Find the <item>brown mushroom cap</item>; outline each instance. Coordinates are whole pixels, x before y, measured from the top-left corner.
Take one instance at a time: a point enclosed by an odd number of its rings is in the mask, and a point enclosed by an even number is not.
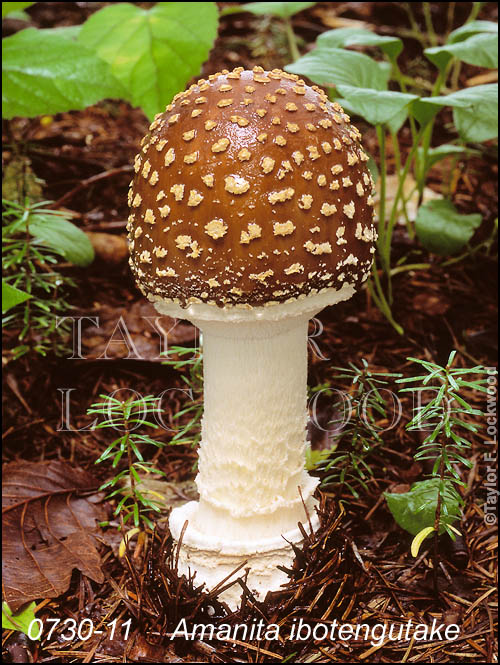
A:
[[[256,66],[253,71],[236,70],[215,74],[175,96],[165,112],[156,116],[135,160],[135,176],[128,196],[131,212],[128,225],[131,255],[130,264],[142,292],[184,305],[200,302],[222,306],[260,306],[294,299],[328,289],[339,290],[346,283],[357,286],[369,273],[376,236],[373,220],[372,181],[366,166],[367,156],[359,144],[360,134],[338,103],[330,103],[321,88],[308,86],[295,75],[276,70],[267,72]]]

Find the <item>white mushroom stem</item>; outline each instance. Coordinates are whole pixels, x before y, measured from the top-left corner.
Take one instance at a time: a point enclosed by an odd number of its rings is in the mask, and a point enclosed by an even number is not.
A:
[[[212,588],[240,567],[249,568],[248,587],[262,597],[269,590],[276,590],[289,579],[278,566],[291,568],[295,554],[290,543],[299,543],[303,537],[298,522],[307,530],[316,528],[318,523],[313,496],[317,483],[305,470],[307,407],[307,328],[309,318],[326,305],[349,298],[354,288],[346,284],[340,291],[331,290],[302,300],[272,307],[220,312],[207,305],[197,304],[185,310],[154,297],[156,307],[161,313],[188,318],[201,328],[203,337],[205,407],[199,455],[199,470],[196,481],[200,496],[199,502],[191,502],[172,511],[169,525],[175,540],[180,543],[179,572],[196,574],[195,581]],[[238,605],[242,587],[235,585],[221,596],[232,608]]]
[[[215,322],[202,322],[204,363],[205,407],[199,456],[199,472],[196,480],[200,496],[199,505],[193,525],[198,531],[207,530],[211,536],[246,542],[277,536],[297,527],[297,521],[307,521],[302,499],[310,505],[310,497],[316,485],[304,469],[307,415],[307,315],[292,320],[230,324]]]

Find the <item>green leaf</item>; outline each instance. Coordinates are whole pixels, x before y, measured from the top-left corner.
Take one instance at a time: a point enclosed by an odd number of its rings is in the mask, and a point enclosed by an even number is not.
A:
[[[439,106],[428,102],[428,100],[433,98],[419,98],[413,102],[409,108],[411,114],[417,121],[421,127],[423,127],[433,120],[439,111],[440,110]]]
[[[490,140],[498,137],[498,84],[477,86],[453,93],[454,97],[453,103],[454,107],[453,112],[454,123],[460,136],[466,141],[473,142],[480,142]],[[465,100],[467,105],[462,106],[456,105],[457,99],[461,102]]]
[[[357,28],[340,28],[322,33],[317,40],[317,46],[321,48],[338,48],[356,45],[377,46],[392,60],[396,60],[402,50],[403,46],[402,42],[399,38],[391,36],[382,36],[368,30]]]
[[[9,14],[13,12],[19,12],[29,7],[36,3],[32,2],[2,2],[2,19]]]
[[[14,614],[11,611],[6,602],[2,602],[2,629],[16,630],[28,635],[29,628],[31,623],[35,618],[34,610],[36,606],[36,602],[32,602],[24,606],[23,609]],[[13,4],[34,4],[32,3],[10,3]],[[32,632],[36,635],[36,630]]]
[[[240,9],[244,11],[248,11],[256,15],[270,15],[285,18],[289,18],[297,13],[314,6],[317,2],[254,2],[242,5]]]
[[[66,26],[58,27],[52,29],[53,33],[57,34],[58,37],[62,37],[72,41],[76,41],[80,32],[82,25],[74,25],[70,26]]]
[[[438,46],[434,47],[431,47],[424,50],[424,53],[429,60],[441,71],[445,70],[448,64],[453,58],[453,53],[449,53],[445,46]]]
[[[424,98],[419,101],[427,105],[435,105],[440,107],[449,106],[453,107],[453,117],[458,132],[465,141],[474,142],[481,142],[498,137],[498,84],[486,84],[457,91],[448,95]]]
[[[61,255],[68,261],[76,265],[84,267],[92,263],[94,256],[94,251],[89,239],[84,232],[72,223],[57,215],[33,214],[29,220],[29,233],[38,239],[45,245],[53,249]]]
[[[419,239],[426,249],[440,255],[451,255],[457,252],[471,239],[476,228],[480,226],[483,217],[479,213],[464,215],[459,213],[450,201],[445,199],[435,199],[427,202],[419,208],[416,219],[416,232]]]
[[[303,56],[292,64],[285,66],[286,71],[306,76],[318,84],[332,87],[342,85],[379,90],[386,90],[390,72],[386,67],[382,68],[379,63],[364,54],[337,48],[317,48]]]
[[[494,22],[481,20],[475,20],[467,23],[450,33],[447,42],[451,44],[463,41],[473,35],[486,32],[493,33],[498,33],[498,24]]]
[[[69,110],[82,109],[105,98],[123,98],[126,94],[120,83],[113,77],[107,64],[82,45],[70,40],[68,34],[57,30],[39,30],[28,28],[2,40],[3,63],[3,117],[10,118],[17,116],[32,117],[42,114],[52,114]]]
[[[488,33],[484,33],[475,35],[462,42],[460,42],[455,45],[448,47],[449,51],[453,50],[455,57],[468,64],[493,69],[498,68],[498,34]]]
[[[141,107],[149,118],[162,111],[176,93],[184,89],[187,82],[194,76],[198,75],[202,64],[207,58],[216,36],[218,19],[216,2],[159,2],[149,10],[130,4],[114,3],[96,12],[85,22],[79,35],[79,41],[88,48],[94,49],[97,55],[111,65],[112,72],[122,83],[128,91],[133,104]]]
[[[8,17],[9,19],[13,19],[17,21],[23,21],[27,23],[31,22],[31,17],[24,11],[14,11],[10,13],[9,13]]]
[[[31,297],[31,295],[19,289],[10,285],[6,281],[2,280],[2,312],[5,312],[17,305],[25,301]]]
[[[424,51],[425,54],[439,69],[444,70],[453,57],[472,65],[494,69],[498,67],[498,34],[488,33],[474,35],[464,40],[454,44],[447,44],[442,46],[429,48]]]
[[[349,103],[350,110],[359,115],[373,125],[386,123],[392,118],[398,114],[414,100],[418,98],[414,95],[384,90],[377,90],[370,88],[362,88],[345,85],[341,85],[337,85],[337,89]]]
[[[397,524],[414,536],[426,529],[434,526],[437,506],[438,493],[441,483],[440,478],[432,478],[427,480],[414,483],[409,492],[400,494],[384,493],[389,508]],[[442,504],[439,533],[444,533],[444,525],[449,525],[460,518],[460,507],[462,499],[450,481],[443,481]]]
[[[396,134],[401,128],[404,124],[408,116],[408,106],[404,107],[397,113],[388,120],[386,124],[391,131]]]
[[[467,148],[463,146],[451,144],[443,144],[433,148],[429,148],[427,154],[427,161],[426,170],[438,162],[454,154],[461,154],[467,151]],[[419,159],[423,159],[423,148],[419,146],[418,151]]]

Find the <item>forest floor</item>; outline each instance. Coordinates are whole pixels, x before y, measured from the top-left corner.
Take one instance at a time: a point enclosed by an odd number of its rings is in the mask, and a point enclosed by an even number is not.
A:
[[[441,538],[436,595],[432,552],[425,542],[417,559],[410,555],[411,536],[396,525],[383,498],[383,491],[404,491],[425,475],[425,469],[412,458],[420,441],[404,428],[412,409],[408,396],[403,399],[404,420],[384,434],[384,446],[369,460],[374,474],[356,498],[343,486],[320,491],[321,529],[305,542],[287,588],[259,603],[248,597],[239,611],[231,614],[211,595],[176,573],[166,510],[142,547],[131,541],[126,557],[118,557],[119,534],[110,526],[98,536],[104,581],[98,583],[74,569],[68,591],[38,604],[37,617],[91,618],[95,624],[132,621],[128,636],[95,635],[88,640],[64,640],[60,636],[31,641],[19,632],[3,631],[3,654],[12,662],[284,662],[495,662],[497,528],[484,522],[486,428],[471,437],[473,469],[464,473],[462,536],[454,545],[446,535]],[[4,463],[64,461],[90,472],[96,488],[110,476],[105,464],[93,466],[109,441],[101,430],[84,429],[92,422],[86,411],[99,394],[130,388],[142,395],[158,395],[167,388],[182,388],[181,373],[159,362],[159,336],[140,318],[155,315],[135,286],[128,268],[124,235],[130,166],[149,124],[141,111],[121,102],[105,102],[80,112],[63,113],[47,119],[16,119],[4,124],[4,168],[13,180],[17,169],[27,170],[43,182],[43,198],[72,211],[77,224],[86,231],[102,234],[95,262],[88,269],[64,268],[77,285],[70,293],[71,316],[100,317],[100,325],[84,324],[82,358],[28,355],[14,361],[9,352],[19,331],[9,327],[4,333]],[[395,232],[394,256],[411,256],[409,263],[431,263],[427,270],[402,272],[394,279],[394,316],[406,333],[398,335],[365,292],[318,315],[323,330],[315,339],[321,354],[310,353],[309,386],[338,385],[335,368],[366,360],[374,371],[414,373],[409,356],[445,364],[451,350],[456,348],[458,366],[497,365],[497,261],[494,252],[471,254],[456,263],[428,254],[400,228]],[[431,74],[401,4],[380,2],[321,3],[293,18],[294,30],[305,45],[330,28],[358,25],[403,37],[406,46],[401,69],[425,77]],[[221,18],[218,40],[201,75],[237,66],[282,67],[287,61],[286,38],[276,22],[242,13]],[[478,154],[455,161],[444,160],[432,171],[429,187],[439,193],[447,186],[460,212],[481,212],[485,220],[472,241],[473,246],[490,235],[496,215],[498,170],[494,146],[487,146]],[[373,645],[362,639],[284,639],[300,617],[311,626],[334,618],[345,623],[433,623],[459,624],[461,633],[456,641],[420,642],[412,637]],[[207,622],[280,624],[280,639],[226,641],[173,639],[167,637],[183,616],[192,624]],[[163,472],[174,503],[195,496],[194,471],[197,451],[190,446],[164,446],[153,458]],[[31,26],[42,27],[77,24],[106,3],[45,2],[30,8]],[[431,3],[437,34],[462,24],[470,10],[470,3]],[[123,316],[141,359],[127,358],[129,348],[111,341],[118,317]],[[183,321],[169,331],[168,344],[195,344],[195,330]],[[368,151],[377,157],[375,130],[357,121]],[[183,397],[162,401],[167,422],[187,402]],[[444,112],[433,135],[436,144],[452,139]],[[497,21],[497,3],[485,3],[480,17]],[[311,431],[313,450],[326,446],[324,432]],[[472,393],[467,396],[478,409],[485,409],[485,395]],[[461,71],[462,82],[478,74],[479,69],[465,65]],[[62,413],[61,400],[70,388],[70,415]],[[420,3],[412,3],[424,33]],[[20,27],[6,20],[4,31]]]

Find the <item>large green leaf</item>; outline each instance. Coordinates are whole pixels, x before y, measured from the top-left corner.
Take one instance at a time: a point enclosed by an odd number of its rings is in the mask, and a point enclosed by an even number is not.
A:
[[[425,105],[452,106],[455,125],[460,135],[465,141],[474,142],[481,142],[498,137],[498,84],[486,84],[457,91],[448,95],[424,98],[418,101]]]
[[[414,536],[425,528],[434,526],[437,504],[438,492],[441,482],[439,478],[432,478],[427,480],[414,483],[409,492],[400,494],[384,493],[389,508],[397,524]],[[442,505],[439,534],[445,531],[444,525],[453,524],[460,516],[460,506],[462,502],[461,498],[451,483],[444,481],[442,494]]]
[[[2,312],[5,312],[30,298],[30,294],[27,293],[10,285],[6,281],[2,280]]]
[[[51,114],[69,110],[82,109],[104,98],[124,97],[126,93],[121,85],[113,76],[108,65],[81,44],[71,41],[66,33],[55,30],[39,30],[28,28],[2,40],[3,100],[3,117],[10,118],[16,116],[31,117],[42,114]]]
[[[64,38],[71,41],[76,41],[83,24],[79,25],[65,26],[54,28],[51,31],[59,37]]]
[[[490,21],[480,20],[475,20],[467,23],[450,33],[447,42],[450,44],[456,43],[464,40],[475,34],[488,32],[493,33],[498,33],[498,23]]]
[[[444,70],[450,60],[454,57],[462,61],[472,65],[494,69],[498,67],[498,34],[490,33],[484,33],[471,36],[463,41],[452,44],[429,48],[424,51],[426,56],[440,69]]]
[[[128,90],[132,102],[143,109],[149,118],[162,111],[176,93],[183,90],[188,80],[200,73],[201,65],[206,59],[216,37],[218,20],[217,7],[214,2],[160,2],[150,9],[144,9],[135,5],[114,3],[96,12],[87,20],[79,34],[79,41],[87,47],[95,50],[98,56],[111,65],[114,74]]]
[[[406,106],[398,112],[387,121],[387,126],[392,132],[396,134],[401,128],[405,122],[408,116],[408,107]]]
[[[466,89],[454,93],[453,107],[453,114],[454,122],[459,134],[465,141],[474,142],[480,142],[493,139],[498,137],[498,84],[489,84]],[[465,101],[465,105],[456,104],[457,100]]]
[[[316,4],[316,2],[255,2],[242,5],[239,9],[244,11],[248,11],[257,15],[271,15],[283,18],[287,18]]]
[[[306,76],[319,85],[333,86],[343,85],[380,90],[386,90],[390,71],[371,58],[363,54],[338,48],[316,48],[293,63],[285,67],[286,71]]]
[[[463,41],[448,47],[449,51],[453,50],[454,56],[470,65],[494,69],[498,68],[498,33],[484,33],[475,35]]]
[[[94,250],[86,234],[80,229],[72,223],[56,214],[40,214],[34,213],[29,220],[29,232],[43,244],[53,249],[68,261],[76,265],[84,267],[90,264],[94,258]]]
[[[380,124],[386,124],[389,120],[403,111],[417,96],[403,93],[384,90],[376,90],[369,88],[361,88],[345,85],[337,85],[337,89],[349,103],[350,110],[363,118],[373,125]]]
[[[463,215],[459,213],[450,201],[445,199],[435,199],[427,202],[419,208],[416,219],[416,232],[419,239],[426,249],[434,253],[445,256],[454,254],[464,247],[472,237],[476,228],[480,226],[483,217],[479,213]]]
[[[9,14],[15,12],[20,12],[25,9],[36,3],[33,2],[2,2],[2,19]]]
[[[376,46],[386,53],[391,60],[395,60],[401,52],[403,47],[402,41],[396,37],[379,35],[369,30],[358,28],[339,28],[322,33],[317,40],[317,46],[320,48],[338,48],[348,46],[359,45]]]

